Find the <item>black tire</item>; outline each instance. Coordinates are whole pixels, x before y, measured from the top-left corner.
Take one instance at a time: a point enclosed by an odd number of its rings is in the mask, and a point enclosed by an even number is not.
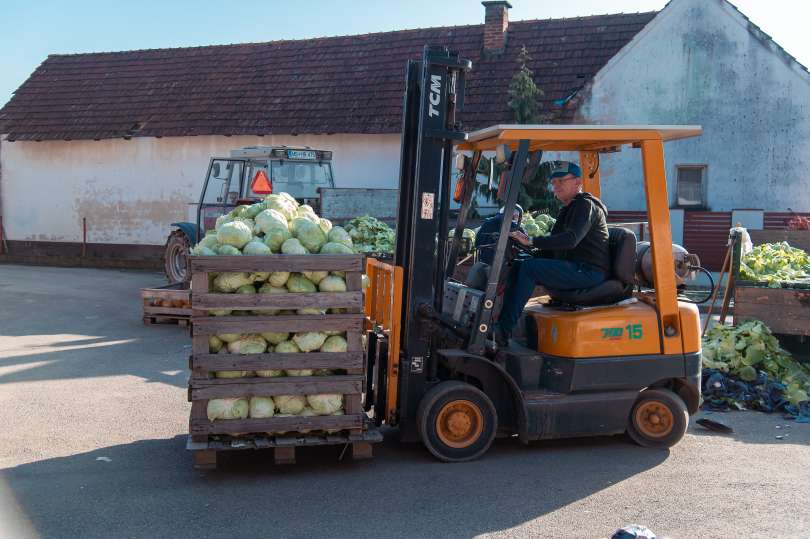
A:
[[[487,451],[495,438],[497,430],[497,413],[491,400],[479,389],[469,384],[457,381],[445,381],[433,387],[422,399],[418,407],[417,418],[419,435],[424,445],[437,459],[447,462],[462,462],[476,459]]]
[[[176,229],[170,234],[167,240],[164,255],[164,271],[169,283],[186,282],[190,280],[190,273],[187,267],[187,257],[191,247],[189,238],[182,230]]]
[[[662,449],[672,447],[682,439],[686,432],[689,420],[688,410],[682,398],[668,389],[656,388],[642,391],[633,407],[629,418],[627,432],[634,442],[643,447]]]

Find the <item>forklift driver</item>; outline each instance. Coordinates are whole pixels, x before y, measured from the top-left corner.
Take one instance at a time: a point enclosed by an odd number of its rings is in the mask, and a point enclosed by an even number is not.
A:
[[[553,163],[551,174],[552,191],[563,206],[549,236],[538,236],[532,241],[524,232],[512,231],[510,237],[524,246],[540,249],[540,253],[534,258],[518,262],[519,266],[512,274],[504,296],[503,306],[495,330],[495,341],[500,346],[506,346],[513,330],[536,285],[559,290],[591,288],[606,280],[609,275],[610,259],[606,219],[608,210],[597,197],[583,191],[583,183],[580,167],[573,162],[560,161]]]

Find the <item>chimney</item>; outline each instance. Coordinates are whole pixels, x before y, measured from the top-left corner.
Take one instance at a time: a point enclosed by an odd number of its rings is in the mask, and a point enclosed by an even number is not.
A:
[[[508,24],[508,9],[513,6],[507,1],[503,0],[497,0],[493,1],[483,1],[482,4],[485,8],[485,16],[483,46],[485,52],[500,52],[505,49]]]

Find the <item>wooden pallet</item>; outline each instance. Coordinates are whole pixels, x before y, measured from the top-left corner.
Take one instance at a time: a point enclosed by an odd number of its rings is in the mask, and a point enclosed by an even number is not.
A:
[[[217,437],[246,433],[251,434],[258,442],[246,443],[241,435],[237,446],[229,449],[274,447],[277,462],[294,460],[294,447],[298,445],[325,445],[337,443],[352,443],[355,456],[371,455],[369,443],[378,439],[375,435],[366,440],[369,429],[362,401],[365,384],[365,359],[362,342],[364,326],[362,283],[363,255],[275,255],[270,256],[214,257],[192,257],[190,263],[192,274],[192,354],[189,359],[190,376],[188,398],[192,404],[189,430],[196,466],[210,466],[216,463],[215,452],[227,449],[215,442]],[[347,292],[335,293],[261,294],[249,295],[209,292],[209,273],[228,271],[262,272],[293,271],[346,271]],[[343,395],[345,416],[329,416],[250,418],[238,420],[210,421],[206,412],[209,399],[259,396],[304,395],[333,392]],[[304,354],[214,354],[209,352],[209,336],[224,333],[302,332],[323,330],[344,331],[348,346],[347,352],[339,353],[312,352]],[[280,370],[284,369],[332,369],[340,372],[331,376],[216,378],[213,373],[222,370]],[[342,314],[256,316],[208,316],[208,309],[250,310],[303,308],[342,309]],[[328,431],[336,434],[314,435]]]
[[[331,433],[320,431],[283,435],[211,436],[206,441],[194,441],[190,434],[187,440],[186,449],[193,452],[195,469],[216,469],[218,456],[223,451],[272,449],[274,464],[294,464],[296,460],[296,448],[307,446],[342,445],[351,447],[351,455],[354,460],[365,460],[373,457],[373,443],[381,442],[383,438],[379,431],[372,426],[357,434],[350,434],[345,432]]]
[[[141,289],[141,296],[143,304],[143,322],[148,325],[166,323],[179,325],[183,327],[188,326],[192,315],[191,302],[191,293],[188,283],[176,283],[159,287]]]

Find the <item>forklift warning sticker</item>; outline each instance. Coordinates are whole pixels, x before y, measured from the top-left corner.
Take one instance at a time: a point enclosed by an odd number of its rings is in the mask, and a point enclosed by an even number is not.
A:
[[[434,199],[434,193],[424,192],[422,193],[421,214],[421,219],[433,219]]]

